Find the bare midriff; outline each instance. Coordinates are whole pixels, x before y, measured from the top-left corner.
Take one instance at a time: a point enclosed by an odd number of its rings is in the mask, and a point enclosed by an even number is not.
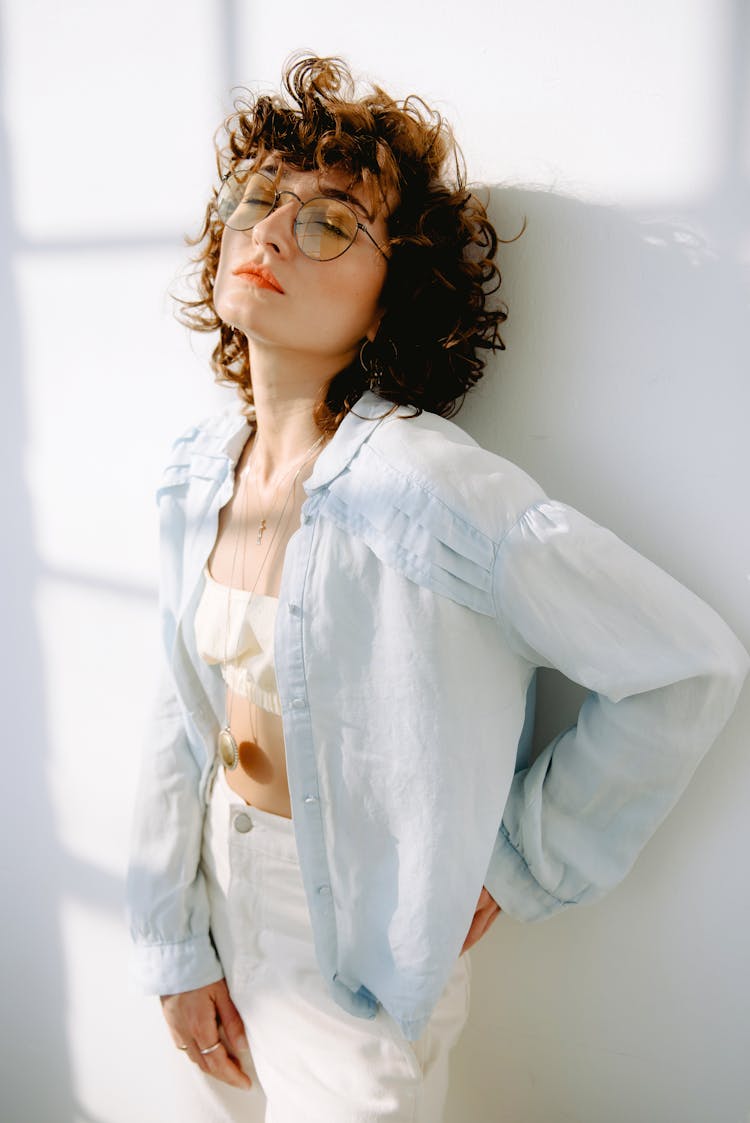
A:
[[[226,771],[228,784],[245,802],[265,811],[288,818],[292,816],[287,774],[285,748],[281,717],[258,707],[242,696],[227,690],[227,714],[231,714],[231,728],[238,745],[239,763],[236,769]]]
[[[291,478],[280,485],[278,506],[266,513],[267,525],[260,547],[256,541],[261,515],[256,493],[252,488],[236,510],[237,486],[233,497],[220,512],[217,538],[208,562],[210,575],[219,583],[278,598],[284,557],[289,538],[299,526],[301,508],[307,496],[302,485],[314,466],[313,462],[303,467],[285,511],[282,525],[277,530],[279,510],[291,488]],[[262,810],[288,818],[293,817],[287,777],[285,745],[281,717],[257,706],[246,697],[226,689],[226,716],[239,749],[239,764],[234,770],[226,770],[227,783],[245,802]],[[237,465],[236,480],[241,477],[252,443],[249,439]],[[267,548],[274,533],[273,545]]]

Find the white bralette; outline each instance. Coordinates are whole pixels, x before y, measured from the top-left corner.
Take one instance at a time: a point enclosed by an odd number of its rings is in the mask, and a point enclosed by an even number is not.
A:
[[[281,715],[274,665],[274,632],[278,598],[220,584],[212,578],[206,565],[203,571],[205,586],[196,612],[194,624],[198,654],[209,664],[222,664],[223,679],[233,692],[247,698],[263,709]]]

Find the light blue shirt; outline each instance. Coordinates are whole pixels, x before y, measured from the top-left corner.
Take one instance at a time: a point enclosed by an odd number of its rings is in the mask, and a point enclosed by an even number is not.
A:
[[[413,1041],[423,1030],[463,946],[483,884],[506,913],[521,920],[541,920],[570,905],[595,901],[620,881],[681,792],[733,709],[748,667],[747,653],[713,610],[668,575],[569,506],[550,500],[520,468],[483,449],[455,424],[427,412],[413,419],[405,408],[380,421],[389,405],[368,391],[345,419],[308,477],[300,526],[286,548],[275,634],[275,652],[295,835],[320,969],[336,1002],[356,1016],[373,1017],[380,1002]],[[178,439],[158,491],[161,525],[161,617],[167,665],[145,748],[134,830],[129,896],[136,979],[148,993],[172,993],[205,985],[223,976],[209,935],[210,919],[200,865],[202,819],[216,764],[215,741],[224,719],[224,690],[219,667],[206,665],[196,653],[193,622],[222,508],[233,494],[235,465],[251,430],[236,404]],[[527,767],[516,768],[528,690],[538,666],[555,668],[590,691],[575,726],[562,733]]]

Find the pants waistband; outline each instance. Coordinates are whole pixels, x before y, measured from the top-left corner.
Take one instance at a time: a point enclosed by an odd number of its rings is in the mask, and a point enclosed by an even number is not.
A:
[[[262,846],[267,850],[271,849],[284,860],[298,862],[298,858],[293,820],[256,807],[248,803],[229,786],[224,768],[219,766],[214,781],[210,800],[214,810],[220,810],[221,817],[232,824],[234,837],[242,836],[250,846]]]

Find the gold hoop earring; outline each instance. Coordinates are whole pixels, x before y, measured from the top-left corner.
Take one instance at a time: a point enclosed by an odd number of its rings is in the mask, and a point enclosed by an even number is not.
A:
[[[376,341],[365,339],[360,349],[359,357],[360,365],[368,377],[371,389],[376,390],[381,388],[384,377],[388,371],[389,364],[385,361],[379,347],[380,343],[386,344],[393,354],[389,365],[394,365],[398,358],[398,353],[395,343],[390,339],[379,340],[376,335]]]
[[[370,376],[380,374],[382,370],[379,357],[375,350],[373,342],[369,339],[365,339],[362,344],[359,354],[359,359],[362,369]]]

